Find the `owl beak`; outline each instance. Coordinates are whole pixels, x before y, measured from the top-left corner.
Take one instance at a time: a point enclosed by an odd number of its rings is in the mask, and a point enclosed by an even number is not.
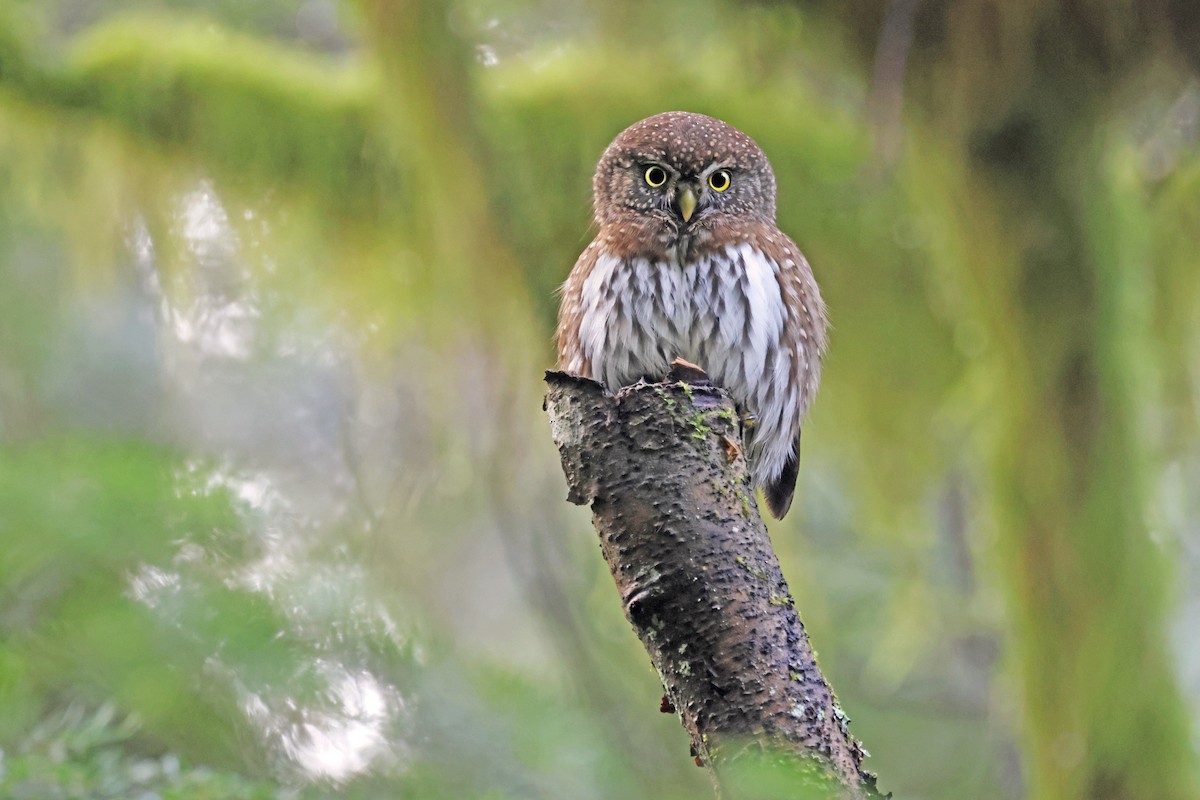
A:
[[[685,222],[689,221],[693,214],[697,205],[697,198],[696,194],[691,187],[683,187],[679,193],[678,198],[678,206],[682,217]]]

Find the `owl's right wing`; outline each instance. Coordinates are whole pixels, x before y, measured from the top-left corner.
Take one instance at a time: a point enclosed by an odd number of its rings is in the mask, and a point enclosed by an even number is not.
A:
[[[585,312],[583,301],[583,290],[585,282],[596,266],[600,253],[600,246],[594,241],[583,251],[560,290],[561,297],[555,338],[558,370],[593,379],[593,369],[584,347],[581,333]]]

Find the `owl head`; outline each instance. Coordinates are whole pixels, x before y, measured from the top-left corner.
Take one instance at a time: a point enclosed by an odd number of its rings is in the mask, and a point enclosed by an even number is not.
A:
[[[598,164],[593,183],[596,220],[601,227],[633,223],[645,234],[657,228],[664,237],[686,235],[736,221],[775,222],[776,179],[764,153],[750,137],[721,120],[689,112],[666,112],[645,119],[624,130],[609,146]]]

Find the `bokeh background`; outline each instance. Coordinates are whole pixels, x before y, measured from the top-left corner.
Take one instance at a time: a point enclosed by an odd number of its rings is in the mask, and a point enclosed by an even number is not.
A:
[[[0,5],[0,798],[699,798],[711,791],[675,718],[658,713],[658,682],[624,618],[584,510],[570,506],[540,405],[542,370],[551,366],[555,290],[590,237],[590,173],[605,145],[626,125],[660,110],[685,109],[719,116],[756,137],[778,172],[780,222],[810,256],[835,324],[824,386],[808,423],[796,506],[771,532],[807,628],[884,788],[903,798],[1196,798],[1200,720],[1200,6],[1188,0],[677,2],[501,0],[1,0]]]

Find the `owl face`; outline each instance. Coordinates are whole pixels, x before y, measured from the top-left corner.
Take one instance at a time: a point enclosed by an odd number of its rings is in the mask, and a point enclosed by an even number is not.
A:
[[[723,121],[702,115],[682,112],[666,112],[641,121],[622,132],[607,149],[597,167],[594,184],[596,218],[601,227],[633,223],[671,248],[674,238],[701,238],[716,225],[739,221],[775,221],[775,177],[766,156],[752,139]]]

